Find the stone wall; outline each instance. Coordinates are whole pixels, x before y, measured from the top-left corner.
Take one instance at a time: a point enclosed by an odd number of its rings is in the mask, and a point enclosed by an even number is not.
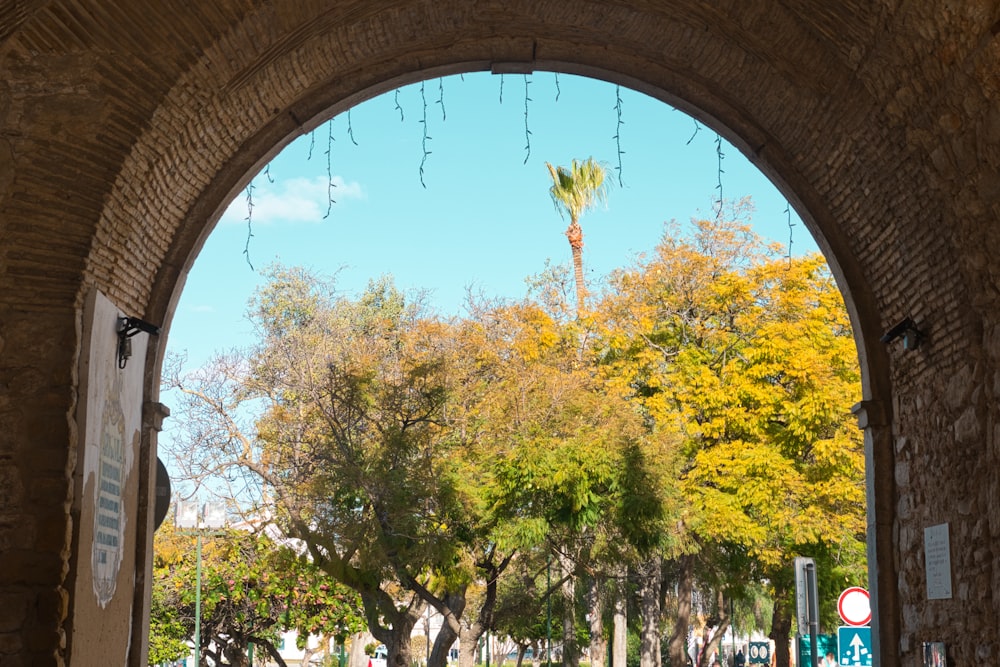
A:
[[[943,3],[898,1],[629,0],[570,3],[541,0],[228,0],[194,3],[177,0],[0,0],[0,665],[101,664],[98,657],[66,645],[74,626],[70,583],[77,570],[72,482],[81,445],[76,423],[84,299],[96,287],[124,313],[168,325],[184,276],[227,201],[283,145],[339,110],[405,82],[456,71],[550,69],[611,79],[673,103],[726,136],[777,183],[819,239],[851,308],[865,380],[866,416],[871,418],[869,475],[882,665],[916,665],[921,641],[947,641],[954,665],[1000,664],[1000,568],[994,562],[1000,539],[1000,496],[997,479],[998,305],[1000,182],[1000,7],[992,0]],[[943,522],[950,526],[954,599],[926,600],[922,530]],[[914,352],[878,342],[886,328],[909,315],[927,335]],[[146,401],[156,401],[159,360],[155,351],[148,365]]]

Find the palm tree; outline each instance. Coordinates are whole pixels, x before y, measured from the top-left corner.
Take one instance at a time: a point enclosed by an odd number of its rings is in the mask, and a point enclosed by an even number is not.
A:
[[[549,191],[555,205],[560,214],[568,213],[570,221],[565,233],[571,247],[577,300],[577,316],[579,317],[585,307],[586,288],[584,281],[582,256],[583,242],[583,232],[578,220],[582,214],[599,203],[606,201],[607,191],[606,168],[591,157],[584,161],[573,159],[569,168],[560,166],[556,167],[546,161],[553,183]]]

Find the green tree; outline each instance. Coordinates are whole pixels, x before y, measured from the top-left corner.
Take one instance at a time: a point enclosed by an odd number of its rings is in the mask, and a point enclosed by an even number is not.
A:
[[[491,383],[495,397],[484,406],[483,421],[491,431],[482,439],[494,441],[495,460],[490,500],[499,517],[502,537],[522,549],[543,548],[552,557],[561,591],[558,607],[562,613],[562,643],[565,664],[576,664],[579,636],[586,638],[588,629],[577,627],[577,581],[590,582],[591,640],[603,634],[602,596],[594,595],[626,551],[646,544],[658,534],[661,508],[657,485],[646,484],[654,475],[647,466],[652,449],[669,445],[647,430],[639,413],[622,397],[607,393],[591,365],[580,359],[579,341],[589,334],[580,320],[562,321],[532,301],[497,310],[490,319],[507,327],[492,346],[502,361]]]
[[[438,666],[454,639],[460,637],[465,667],[481,634],[502,624],[521,640],[530,641],[533,623],[514,623],[506,592],[519,590],[536,597],[523,608],[526,619],[558,588],[566,664],[573,665],[589,630],[576,620],[578,581],[603,592],[606,579],[625,580],[624,563],[636,574],[643,603],[642,664],[657,663],[663,572],[678,586],[670,659],[680,663],[695,585],[710,601],[710,644],[727,625],[733,600],[750,599],[765,581],[773,585],[775,637],[788,617],[783,583],[793,556],[810,554],[823,563],[821,586],[853,578],[863,560],[864,526],[860,440],[847,411],[858,395],[858,370],[843,304],[820,257],[779,258],[735,216],[732,220],[698,221],[691,236],[666,235],[650,257],[618,273],[591,318],[571,317],[558,272],[550,270],[531,283],[538,301],[470,305],[471,317],[445,321],[428,313],[382,278],[355,299],[338,294],[333,283],[298,269],[275,268],[251,305],[261,342],[247,353],[222,356],[200,376],[173,380],[192,399],[185,404],[194,477],[215,470],[255,492],[253,514],[271,516],[287,535],[302,540],[316,566],[360,595],[370,631],[388,647],[392,667],[408,664],[410,631],[429,604],[446,619],[430,658]],[[558,571],[551,585],[504,580],[512,561],[518,575],[551,558]],[[592,647],[604,632],[603,596],[590,595]]]
[[[732,220],[697,221],[692,236],[666,235],[652,258],[616,275],[612,291],[599,310],[606,319],[599,353],[616,389],[641,404],[652,423],[680,434],[683,460],[678,486],[685,500],[679,524],[685,531],[667,557],[677,559],[682,576],[697,577],[694,565],[699,563],[701,585],[724,587],[726,596],[740,596],[751,581],[783,582],[794,555],[838,554],[839,561],[824,576],[862,571],[864,535],[863,461],[860,438],[848,410],[861,393],[858,368],[846,310],[821,257],[779,258],[736,214]],[[787,617],[787,589],[775,589],[775,628]],[[671,646],[671,661],[682,660],[680,642]],[[724,629],[729,620],[721,604],[717,628]],[[688,621],[679,613],[677,637]],[[775,635],[779,645],[788,637]]]
[[[579,222],[581,215],[606,199],[608,186],[605,167],[591,158],[581,161],[573,159],[569,168],[545,163],[553,183],[548,190],[559,213],[569,216],[569,224],[565,232],[571,249],[576,289],[577,311],[578,316],[584,311],[587,291],[585,283],[582,254],[584,245],[582,228]]]
[[[201,656],[211,658],[215,664],[245,665],[250,644],[254,645],[280,665],[285,664],[275,646],[281,632],[294,630],[303,644],[308,636],[335,637],[341,640],[362,627],[362,620],[357,613],[358,601],[355,594],[332,580],[307,559],[263,534],[233,530],[203,538],[201,605]],[[188,643],[194,628],[196,571],[194,536],[178,532],[166,521],[155,535],[153,601],[150,632],[151,662],[173,660],[191,653]]]
[[[409,665],[410,632],[428,604],[444,615],[447,623],[431,658],[443,665],[449,645],[448,632],[458,632],[466,610],[466,589],[477,580],[493,582],[509,560],[489,538],[491,525],[477,496],[478,462],[462,422],[477,368],[468,362],[462,336],[451,324],[428,314],[385,279],[373,281],[357,299],[337,294],[333,284],[301,270],[275,267],[250,306],[261,342],[246,354],[220,358],[211,371],[195,378],[174,377],[174,384],[186,394],[191,451],[185,458],[198,463],[193,476],[211,468],[258,489],[258,500],[286,535],[304,542],[316,566],[360,595],[369,631],[388,648],[390,665]]]

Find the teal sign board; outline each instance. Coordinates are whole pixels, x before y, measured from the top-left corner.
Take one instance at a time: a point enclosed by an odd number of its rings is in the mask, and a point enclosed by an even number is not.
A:
[[[872,667],[872,650],[871,627],[860,627],[840,626],[838,630],[838,664],[842,667]]]
[[[818,664],[823,665],[822,661],[828,652],[838,656],[837,643],[837,638],[833,635],[821,634],[817,636],[817,641],[819,648]],[[812,656],[810,636],[807,635],[797,638],[798,654],[798,660],[796,664],[805,667],[811,667],[812,663]]]
[[[770,651],[770,642],[750,642],[747,662],[751,665],[758,664],[770,665],[771,660]]]

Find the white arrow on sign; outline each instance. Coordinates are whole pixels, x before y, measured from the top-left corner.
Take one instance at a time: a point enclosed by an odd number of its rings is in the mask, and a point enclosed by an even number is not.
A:
[[[857,664],[861,663],[862,648],[864,647],[864,643],[859,634],[855,634],[850,643],[850,648],[852,648],[854,652],[853,661]]]

